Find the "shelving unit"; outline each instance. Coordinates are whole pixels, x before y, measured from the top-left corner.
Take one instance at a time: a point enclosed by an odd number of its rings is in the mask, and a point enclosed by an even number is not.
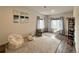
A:
[[[74,30],[75,24],[75,18],[74,17],[70,17],[69,19],[68,17],[68,38],[67,43],[72,46],[74,45],[74,38],[75,28]]]

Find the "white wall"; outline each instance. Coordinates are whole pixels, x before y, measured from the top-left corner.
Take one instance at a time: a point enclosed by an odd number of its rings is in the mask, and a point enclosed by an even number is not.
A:
[[[79,7],[74,7],[73,14],[73,15],[75,18],[75,39],[74,37],[75,41],[76,52],[79,52]]]
[[[36,28],[36,24],[37,16],[41,14],[36,14],[38,13],[34,12],[31,10],[20,7],[0,7],[0,40],[7,40],[8,35],[15,33],[19,33],[23,35],[23,34],[27,34],[33,32],[35,32]],[[29,17],[29,22],[24,24],[21,24],[13,23],[13,17],[12,10],[18,10],[23,11],[27,13],[28,13]]]

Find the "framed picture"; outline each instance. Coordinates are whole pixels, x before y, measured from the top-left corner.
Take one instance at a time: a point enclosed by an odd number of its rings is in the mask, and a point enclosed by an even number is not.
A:
[[[29,17],[27,16],[25,16],[25,21],[26,23],[29,22]]]
[[[13,15],[13,22],[15,23],[19,23],[19,15]]]
[[[20,23],[24,23],[24,19],[25,21],[24,17],[25,16],[20,16]]]
[[[14,16],[14,20],[19,19],[19,15],[12,15]]]
[[[13,23],[27,23],[29,21],[29,17],[27,16],[28,14],[24,12],[16,10],[13,10]]]

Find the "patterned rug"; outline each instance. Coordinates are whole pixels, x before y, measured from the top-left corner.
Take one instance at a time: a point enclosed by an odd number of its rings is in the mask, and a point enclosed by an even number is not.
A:
[[[45,33],[41,36],[43,37],[34,37],[34,40],[32,41],[25,41],[24,45],[20,48],[13,50],[8,50],[5,52],[10,53],[55,53],[56,50],[61,40],[60,40],[57,38],[56,37],[54,34],[46,33]]]

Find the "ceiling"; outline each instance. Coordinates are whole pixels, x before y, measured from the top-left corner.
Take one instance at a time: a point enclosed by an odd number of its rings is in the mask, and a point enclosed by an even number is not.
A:
[[[51,15],[58,14],[62,13],[69,12],[73,11],[73,7],[71,6],[28,6],[28,8],[35,11],[41,13],[39,14],[47,15]]]

